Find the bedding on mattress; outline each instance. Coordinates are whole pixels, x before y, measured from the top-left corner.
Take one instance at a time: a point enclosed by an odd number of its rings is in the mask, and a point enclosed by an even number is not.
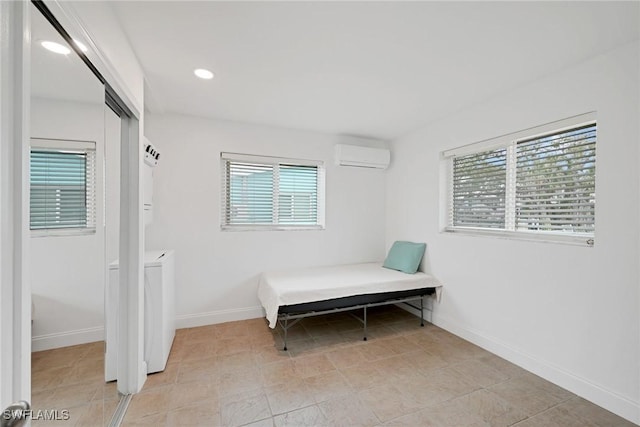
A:
[[[266,317],[271,328],[275,328],[280,307],[289,305],[319,301],[358,295],[400,291],[425,288],[436,288],[436,298],[439,299],[442,286],[435,278],[427,274],[420,272],[409,274],[385,268],[379,263],[365,263],[313,268],[278,272],[266,272],[261,275],[258,287],[258,296],[266,312]]]

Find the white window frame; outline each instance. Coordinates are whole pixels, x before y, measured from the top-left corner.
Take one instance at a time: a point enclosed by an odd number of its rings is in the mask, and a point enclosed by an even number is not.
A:
[[[441,189],[444,209],[441,209],[441,233],[456,234],[474,236],[484,236],[520,240],[578,245],[592,247],[595,243],[595,233],[571,233],[547,231],[537,231],[515,230],[515,195],[516,145],[520,141],[566,131],[577,127],[596,124],[596,112],[590,112],[527,129],[441,152],[445,184]],[[453,200],[453,159],[457,156],[462,156],[494,150],[506,147],[507,155],[510,159],[507,164],[506,179],[505,216],[505,229],[496,229],[453,226],[451,212]]]
[[[325,167],[322,161],[244,154],[224,152],[220,152],[221,184],[220,189],[221,193],[220,226],[222,231],[290,231],[313,230],[325,230]],[[293,225],[285,224],[279,224],[277,216],[278,212],[279,193],[279,189],[277,185],[274,186],[273,194],[274,200],[274,222],[270,224],[226,224],[227,196],[229,182],[227,181],[226,166],[227,161],[245,162],[257,164],[261,164],[279,167],[280,165],[309,166],[317,168],[317,217],[316,224]],[[278,172],[276,170],[273,175],[279,180]]]
[[[87,221],[86,227],[48,228],[30,229],[31,237],[75,236],[84,235],[92,235],[96,233],[97,221],[97,175],[96,143],[92,141],[62,140],[39,138],[31,138],[31,149],[36,151],[69,152],[83,153],[87,155],[86,175]]]

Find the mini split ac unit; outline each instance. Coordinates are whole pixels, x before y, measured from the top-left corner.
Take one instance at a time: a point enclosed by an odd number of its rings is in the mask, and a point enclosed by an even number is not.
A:
[[[390,151],[387,149],[382,149],[350,145],[340,144],[336,144],[335,149],[335,160],[337,165],[368,168],[385,169],[389,166],[390,160]]]

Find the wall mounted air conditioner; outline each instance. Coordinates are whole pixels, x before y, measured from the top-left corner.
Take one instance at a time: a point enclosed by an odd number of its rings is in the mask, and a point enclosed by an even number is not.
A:
[[[337,165],[342,166],[362,167],[366,168],[385,169],[389,166],[390,160],[390,151],[387,149],[373,148],[360,146],[341,144],[336,144],[335,149],[335,160]]]

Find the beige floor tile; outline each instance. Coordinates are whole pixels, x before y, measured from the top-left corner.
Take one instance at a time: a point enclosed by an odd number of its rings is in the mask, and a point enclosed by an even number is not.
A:
[[[221,424],[225,426],[239,426],[261,420],[272,416],[267,398],[263,391],[259,390],[239,394],[222,398],[220,404]]]
[[[373,426],[378,425],[380,421],[373,411],[355,395],[336,396],[335,397],[318,404],[319,407],[327,419],[330,426],[338,427],[356,427]]]
[[[252,346],[251,342],[247,336],[242,336],[238,337],[220,338],[216,341],[216,354],[220,356],[237,354],[238,353],[247,352],[251,350]]]
[[[272,417],[269,418],[261,420],[246,425],[243,427],[273,427],[275,426],[274,421]]]
[[[565,426],[579,425],[603,427],[632,427],[636,425],[596,405],[578,397],[575,397],[531,418],[531,420],[542,423],[546,423],[550,425],[554,422],[558,425]]]
[[[261,388],[263,385],[263,381],[261,373],[256,366],[248,369],[221,374],[218,379],[218,389],[220,396],[225,396]]]
[[[284,360],[288,360],[290,357],[289,352],[281,350],[283,349],[272,345],[267,345],[265,346],[259,346],[253,347],[253,352],[255,357],[255,361],[257,365],[261,365],[280,361]]]
[[[465,412],[459,413],[453,413],[444,411],[440,408],[425,409],[409,414],[398,417],[383,424],[384,426],[429,427],[491,427],[490,424],[480,420],[476,417]]]
[[[186,383],[181,383],[171,386],[169,397],[168,406],[164,410],[177,409],[186,406],[190,406],[204,401],[213,402],[217,402],[219,397],[218,393],[217,384],[213,382],[204,380],[206,381],[201,381]]]
[[[328,421],[324,415],[316,405],[301,409],[274,417],[274,422],[277,427],[283,427],[287,426],[296,427],[305,427],[326,426],[330,425]]]
[[[358,393],[358,397],[383,422],[419,410],[420,406],[413,397],[402,392],[394,384],[389,384],[361,391]]]
[[[558,407],[554,407],[532,416],[521,422],[513,425],[517,427],[595,427],[596,425],[587,420],[569,414],[565,409]],[[617,426],[614,423],[611,427]]]
[[[100,358],[89,358],[87,359],[82,359],[77,362],[70,368],[68,368],[64,376],[60,379],[59,386],[64,386],[82,383],[89,383],[100,384],[104,379],[104,361]]]
[[[331,350],[322,342],[318,342],[317,339],[310,338],[308,339],[301,339],[293,342],[289,342],[287,348],[290,355],[292,359],[314,355],[321,354]],[[283,350],[283,344],[277,346],[278,349]]]
[[[243,352],[234,354],[229,354],[218,356],[218,360],[217,363],[220,374],[240,371],[249,369],[253,369],[256,365],[254,354],[248,350]]]
[[[335,368],[326,355],[323,354],[319,355],[312,355],[294,359],[294,367],[297,373],[303,378],[317,375],[335,370]]]
[[[263,365],[259,368],[262,375],[264,385],[269,386],[287,382],[300,378],[295,368],[293,360],[290,359]]]
[[[509,378],[517,377],[526,373],[525,370],[500,357],[490,353],[475,359],[489,366],[503,374]]]
[[[91,343],[86,344],[86,352],[83,354],[82,359],[101,359],[104,361],[106,346],[105,341],[99,341]]]
[[[209,358],[216,355],[217,345],[215,341],[200,341],[198,342],[188,342],[176,349],[176,360],[181,361],[191,361],[200,359]]]
[[[213,426],[217,426],[221,425],[219,402],[215,400],[213,401],[204,401],[194,405],[185,406],[172,410],[167,413],[166,421],[168,426],[192,426],[196,427]]]
[[[141,393],[133,395],[127,411],[126,418],[128,420],[136,420],[151,415],[162,413],[166,413],[170,405],[170,399],[172,386],[166,386],[162,387],[157,387]]]
[[[495,394],[485,390],[480,390],[457,398],[443,404],[441,410],[447,413],[466,413],[470,419],[477,419],[478,423],[486,423],[491,426],[496,427],[506,427],[511,425],[526,418],[526,414]]]
[[[440,344],[436,337],[429,333],[430,327],[428,326],[416,332],[404,335],[404,337],[423,348],[427,349],[432,348]]]
[[[338,370],[347,368],[361,364],[367,360],[361,350],[361,346],[357,345],[341,348],[326,353],[327,357]]]
[[[206,326],[198,327],[186,329],[185,340],[190,343],[201,342],[199,341],[210,342],[215,342],[219,338],[218,329],[218,325],[210,325]]]
[[[556,390],[546,385],[547,390],[539,387],[539,385],[545,386],[545,384],[533,378],[533,374],[527,374],[510,379],[489,388],[488,389],[513,405],[523,410],[529,416],[543,411],[571,397],[571,394],[561,389]]]
[[[450,394],[453,397],[460,396],[472,392],[481,388],[473,379],[454,370],[450,365],[446,367],[432,371],[422,377],[430,384],[437,387],[444,393]]]
[[[379,373],[378,377],[389,377],[389,381],[397,381],[417,375],[416,370],[407,360],[399,355],[390,357],[370,362],[370,365],[376,368]]]
[[[66,409],[85,404],[91,401],[97,393],[102,393],[102,385],[94,383],[82,383],[68,386],[60,387],[54,390],[51,399],[55,408]]]
[[[275,346],[279,339],[279,335],[270,333],[270,331],[262,334],[250,335],[249,340],[252,346],[252,347],[271,346]]]
[[[55,367],[53,368],[45,369],[32,373],[32,390],[35,392],[49,390],[58,387],[70,369],[69,367]]]
[[[125,419],[121,425],[124,427],[152,426],[157,427],[171,427],[171,425],[167,423],[167,413],[161,413],[143,417],[136,419],[131,419],[127,413]]]
[[[104,426],[108,425],[115,411],[118,402],[111,400],[112,401],[97,402],[93,402],[84,406],[85,410],[81,413],[71,412],[71,419],[75,422],[73,427],[85,427]]]
[[[482,387],[488,387],[507,380],[509,376],[474,358],[450,366],[452,370],[461,374]]]
[[[439,369],[447,366],[448,364],[445,360],[438,356],[436,356],[423,349],[414,352],[402,354],[400,357],[402,358],[420,374],[427,375],[431,371],[435,369]]]
[[[408,338],[403,336],[395,336],[380,340],[379,343],[388,348],[391,352],[395,354],[400,354],[409,353],[422,349],[419,345],[412,341]]]
[[[228,338],[245,337],[251,335],[249,330],[250,324],[246,321],[231,321],[233,322],[228,322],[217,325],[218,327],[219,338]]]
[[[367,361],[373,361],[388,357],[395,355],[396,354],[387,347],[382,344],[381,340],[373,342],[368,342],[362,345],[360,349],[364,356]]]
[[[219,374],[218,364],[218,360],[217,356],[209,356],[204,358],[179,362],[179,367],[176,381],[179,383],[186,382],[190,382],[196,380],[203,380],[207,379],[213,381],[216,379]]]
[[[314,399],[305,381],[301,379],[300,379],[278,385],[265,388],[265,392],[273,415],[281,414],[299,409],[311,405],[315,403]]]
[[[397,381],[393,383],[399,392],[401,397],[405,398],[409,401],[414,402],[414,406],[421,408],[438,404],[451,399],[456,396],[452,391],[442,386],[436,381],[431,381],[427,378],[418,375],[413,377]]]
[[[357,390],[361,390],[383,385],[389,382],[389,378],[385,376],[381,376],[378,370],[369,362],[352,367],[340,371],[352,387]]]
[[[319,403],[340,396],[352,394],[354,390],[348,383],[344,377],[337,371],[332,371],[318,375],[306,378],[305,381],[308,388],[316,403]]]

